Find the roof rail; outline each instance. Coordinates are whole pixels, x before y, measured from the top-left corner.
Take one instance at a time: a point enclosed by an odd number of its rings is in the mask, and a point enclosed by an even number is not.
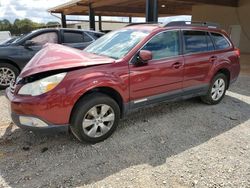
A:
[[[135,23],[129,23],[127,26],[126,24],[126,28],[128,26],[138,25],[151,24],[160,24],[157,22],[139,22]]]
[[[172,21],[174,22],[170,22],[164,25],[164,27],[179,26],[199,26],[211,28],[219,28],[220,26],[220,25],[216,23],[208,22],[192,21]]]

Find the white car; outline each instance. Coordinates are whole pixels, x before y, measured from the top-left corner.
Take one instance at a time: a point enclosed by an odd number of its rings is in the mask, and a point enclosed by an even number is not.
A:
[[[10,31],[0,31],[0,43],[5,41],[11,38],[11,34]]]

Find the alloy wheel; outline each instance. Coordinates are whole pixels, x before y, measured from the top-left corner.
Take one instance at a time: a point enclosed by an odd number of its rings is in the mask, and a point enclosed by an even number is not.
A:
[[[223,95],[225,91],[225,81],[221,78],[220,78],[215,81],[211,91],[211,94],[212,98],[214,101],[218,101]]]
[[[92,138],[95,138],[100,137],[106,134],[112,127],[114,123],[115,119],[115,114],[113,108],[108,105],[104,104],[100,104],[93,107],[86,113],[82,123],[82,127],[85,134]]]
[[[0,70],[0,85],[3,86],[9,86],[11,82],[15,80],[16,76],[14,72],[14,71],[9,68],[5,67],[1,67]]]

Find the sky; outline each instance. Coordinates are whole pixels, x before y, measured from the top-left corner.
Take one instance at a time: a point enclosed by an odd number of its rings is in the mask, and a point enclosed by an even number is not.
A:
[[[24,18],[28,18],[36,22],[38,22],[59,21],[58,19],[50,15],[46,10],[50,8],[61,4],[70,1],[68,0],[0,0],[0,19],[7,19],[13,22],[16,18],[22,19]]]
[[[71,0],[0,0],[0,20],[3,19],[7,19],[11,21],[12,22],[17,18],[21,19],[25,18],[29,18],[33,21],[41,23],[46,23],[50,21],[56,21],[60,22],[60,19],[56,18],[46,11],[48,9],[53,7],[67,2]],[[171,21],[182,20],[186,20],[188,21],[192,18],[189,16],[177,16],[179,17],[175,17],[161,18],[159,20],[160,22]],[[128,18],[112,17],[104,17],[103,20],[124,21],[128,21]],[[83,16],[81,17],[67,17],[70,19],[80,19],[85,20],[89,18],[87,16]],[[146,19],[140,18],[134,18],[132,22],[143,21]]]

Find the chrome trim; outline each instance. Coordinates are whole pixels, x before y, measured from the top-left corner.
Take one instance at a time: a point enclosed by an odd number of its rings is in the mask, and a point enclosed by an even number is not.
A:
[[[149,99],[146,98],[142,99],[134,101],[134,105],[135,104],[148,101],[148,100]]]

